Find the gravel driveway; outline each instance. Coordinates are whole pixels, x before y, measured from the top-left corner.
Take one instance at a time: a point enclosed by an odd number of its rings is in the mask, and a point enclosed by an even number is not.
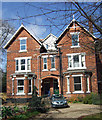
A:
[[[67,119],[72,120],[73,120],[74,117],[74,120],[78,120],[76,119],[79,118],[79,117],[93,114],[102,112],[102,108],[101,110],[102,107],[101,107],[97,105],[82,104],[69,104],[70,107],[68,108],[62,108],[54,109],[56,108],[51,108],[50,111],[45,114],[44,112],[44,114],[40,114],[33,119],[33,118],[29,120],[42,120],[40,119],[45,120],[54,120],[59,119],[57,120],[62,120],[62,118],[65,120],[69,120]]]

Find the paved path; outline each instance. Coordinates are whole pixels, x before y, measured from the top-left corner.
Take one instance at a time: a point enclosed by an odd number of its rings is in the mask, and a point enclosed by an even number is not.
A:
[[[64,119],[65,120],[69,120],[67,119],[72,120],[73,120],[74,117],[74,120],[78,120],[76,119],[79,118],[79,117],[93,114],[102,112],[102,110],[100,106],[96,105],[82,104],[69,104],[70,107],[68,108],[63,108],[57,109],[51,108],[50,111],[45,114],[44,112],[44,114],[40,114],[37,116],[35,117],[37,118],[28,119],[31,120],[42,120],[40,119],[45,120],[54,120],[59,119],[57,120],[62,120],[63,117]]]

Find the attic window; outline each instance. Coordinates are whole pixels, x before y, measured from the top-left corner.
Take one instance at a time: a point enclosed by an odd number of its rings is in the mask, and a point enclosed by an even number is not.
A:
[[[46,44],[46,49],[48,49],[48,44]]]
[[[20,38],[20,52],[22,52],[26,51],[27,45],[26,46],[26,41],[27,37],[22,37],[24,38]]]
[[[79,33],[77,32],[72,32],[74,33],[70,33],[72,37],[72,46],[70,47],[79,47]]]

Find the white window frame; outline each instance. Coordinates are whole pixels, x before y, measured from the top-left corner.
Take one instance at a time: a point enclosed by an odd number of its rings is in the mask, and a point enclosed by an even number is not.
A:
[[[32,78],[29,77],[28,80],[31,80],[31,85],[28,85],[28,95],[31,95],[32,93]],[[31,92],[29,92],[29,86],[31,86]]]
[[[88,75],[86,78],[86,87],[88,87],[88,91],[87,89],[86,93],[90,93],[90,80]]]
[[[70,76],[66,76],[67,78],[67,92],[65,93],[70,94],[71,94],[70,89]]]
[[[27,72],[31,72],[31,58],[33,57],[18,57],[20,58],[15,58],[15,72]],[[25,59],[25,70],[21,70],[21,60],[24,59]],[[28,63],[27,65],[27,60],[30,59],[30,70],[27,69]],[[16,69],[16,60],[18,60],[18,71]]]
[[[79,33],[81,32],[72,32],[70,33],[72,37],[72,35],[78,35],[78,41],[77,39],[78,45],[74,46],[72,44],[71,48],[75,48],[80,47],[79,42]]]
[[[17,80],[17,94],[15,95],[25,95],[24,90],[24,85],[19,86],[18,84],[18,80],[23,80],[24,82],[25,78],[26,77],[21,77],[23,78],[16,78]],[[23,92],[21,93],[18,92],[18,89],[19,87],[23,87]]]
[[[46,56],[42,56],[43,60],[43,70],[41,71],[48,71],[48,67],[47,63],[45,63],[44,62],[45,57],[47,61],[48,55],[44,55]],[[47,64],[46,65],[47,68],[45,70],[44,68],[44,64]]]
[[[81,77],[81,90],[77,91],[74,90],[73,94],[82,93],[84,93],[82,83],[82,79],[83,75],[82,74],[78,75],[72,75],[74,81],[74,77]]]
[[[12,78],[12,95],[14,95],[14,78]]]
[[[55,55],[50,55],[51,59],[51,67],[50,71],[56,71],[55,61]],[[53,63],[55,67],[55,68],[52,68],[52,58],[54,58],[54,62]]]
[[[71,62],[70,63],[71,63],[72,67],[70,67],[69,65],[68,66],[67,70],[73,70],[73,69],[86,69],[86,64],[85,64],[85,55],[86,55],[86,53],[72,53],[72,54],[67,54],[67,56],[71,56]],[[73,58],[75,55],[79,55],[79,67],[74,67],[74,61]],[[82,55],[84,56],[84,67],[82,67]],[[69,61],[68,61],[69,62]],[[69,63],[68,64],[69,64]]]
[[[20,39],[19,37],[20,43],[20,48],[19,52],[27,52],[27,37],[21,37]],[[22,44],[25,46],[25,50],[21,50],[21,45],[22,47],[21,42],[22,40],[26,40],[26,44]]]

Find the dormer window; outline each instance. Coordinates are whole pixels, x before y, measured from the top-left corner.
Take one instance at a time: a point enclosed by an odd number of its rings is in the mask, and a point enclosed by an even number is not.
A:
[[[24,37],[20,38],[20,52],[24,52],[27,51],[27,43],[26,45],[27,42],[26,41],[27,37]]]
[[[48,49],[48,44],[46,44],[46,49]]]
[[[79,44],[79,33],[77,32],[72,32],[74,33],[70,33],[72,37],[72,46],[70,47],[80,47]]]

